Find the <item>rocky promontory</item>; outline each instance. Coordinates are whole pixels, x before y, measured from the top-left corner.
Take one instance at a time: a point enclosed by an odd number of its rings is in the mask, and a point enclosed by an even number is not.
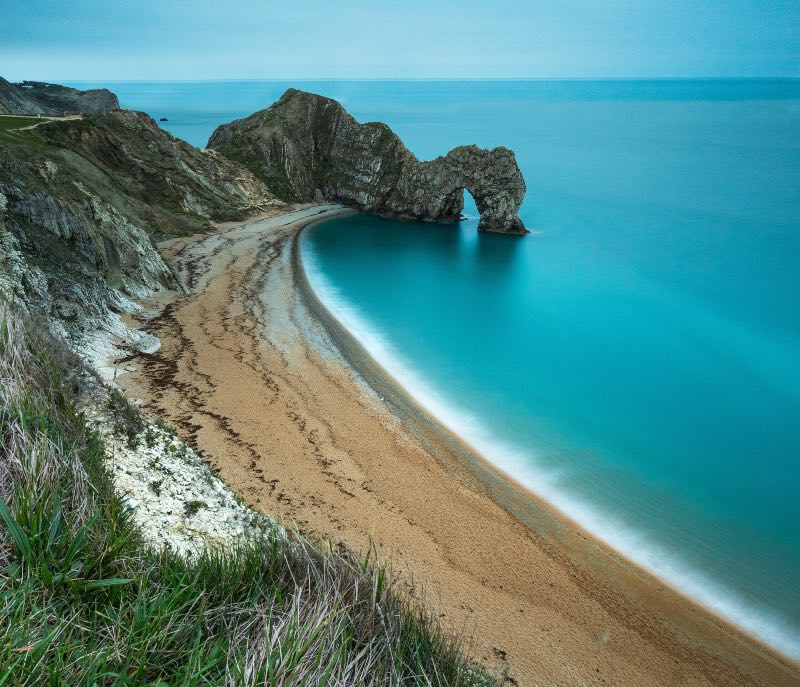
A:
[[[97,115],[119,108],[120,104],[116,95],[107,89],[92,89],[83,91],[57,84],[29,81],[13,84],[0,77],[0,114],[50,115],[59,116],[70,113]]]
[[[275,104],[246,118],[218,127],[210,138],[208,146],[245,165],[274,192],[287,201],[307,201],[323,199],[342,203],[370,213],[399,218],[434,221],[458,221],[463,208],[465,188],[473,196],[480,214],[479,230],[513,234],[527,233],[517,213],[527,189],[512,151],[502,147],[486,150],[473,145],[459,147],[431,161],[419,161],[389,127],[381,123],[359,123],[335,100],[290,88]]]

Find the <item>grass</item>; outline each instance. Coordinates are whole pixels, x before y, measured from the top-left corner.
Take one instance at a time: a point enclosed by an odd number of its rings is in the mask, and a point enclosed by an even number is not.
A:
[[[47,141],[41,134],[40,130],[41,126],[33,129],[6,129],[0,128],[0,141],[6,144],[21,145],[27,146],[39,151],[51,152],[59,149]],[[0,121],[5,118],[0,117]]]
[[[395,592],[390,574],[369,561],[313,544],[296,534],[283,538],[266,536],[225,552],[211,551],[191,560],[144,548],[103,467],[103,450],[75,408],[84,380],[80,362],[39,324],[0,308],[0,685],[194,686],[207,685],[460,685],[493,684],[485,677],[469,668],[459,641],[441,631],[427,613]],[[120,430],[127,435],[128,417]]]
[[[41,121],[43,121],[36,117],[20,116],[2,116],[0,119],[0,131],[6,131],[23,127],[29,126]]]

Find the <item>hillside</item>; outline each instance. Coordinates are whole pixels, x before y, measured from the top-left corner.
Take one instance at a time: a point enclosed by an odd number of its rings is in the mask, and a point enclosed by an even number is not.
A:
[[[139,310],[134,300],[167,288],[180,292],[184,284],[154,246],[157,239],[212,232],[215,222],[236,221],[284,207],[246,168],[212,151],[199,150],[169,135],[144,113],[115,110],[102,115],[55,121],[7,117],[0,131],[0,436],[0,684],[185,685],[490,685],[493,681],[470,668],[459,640],[441,630],[433,614],[396,589],[391,574],[375,561],[309,539],[246,507],[195,452],[157,419],[147,419],[85,362],[104,359],[117,346],[152,353],[160,342],[125,325],[121,316]]]
[[[94,331],[112,328],[118,334],[124,334],[115,312],[127,310],[126,300],[174,284],[174,277],[153,246],[154,238],[207,231],[213,221],[236,220],[278,204],[266,187],[244,168],[214,153],[201,151],[169,135],[144,113],[117,110],[98,117],[41,123],[37,128],[0,131],[0,295],[48,319],[56,331],[75,341],[88,339]]]
[[[25,81],[15,85],[0,77],[0,114],[56,115],[61,116],[68,112],[98,115],[119,108],[120,104],[116,95],[107,89],[92,89],[84,91],[56,84],[32,81]]]

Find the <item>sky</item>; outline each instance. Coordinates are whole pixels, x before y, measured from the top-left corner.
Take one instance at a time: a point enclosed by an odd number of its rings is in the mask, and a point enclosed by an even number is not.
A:
[[[135,80],[333,78],[612,78],[635,77],[800,77],[800,0],[491,0],[229,0],[225,2],[201,0],[0,0],[0,75],[10,80]]]

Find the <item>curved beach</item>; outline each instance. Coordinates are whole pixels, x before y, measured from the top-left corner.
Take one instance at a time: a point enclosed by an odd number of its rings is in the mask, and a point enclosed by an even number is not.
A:
[[[474,656],[513,684],[720,685],[800,685],[798,667],[634,566],[499,473],[420,408],[320,303],[305,277],[296,240],[302,228],[343,211],[333,206],[310,206],[236,225],[221,226],[217,233],[167,241],[158,246],[184,279],[189,294],[163,293],[145,304],[138,326],[162,340],[159,352],[134,359],[117,381],[148,411],[174,426],[248,504],[298,526],[302,531],[363,552],[373,546],[381,559],[389,560],[413,593],[425,593],[429,603],[441,608],[442,623],[475,639]]]

